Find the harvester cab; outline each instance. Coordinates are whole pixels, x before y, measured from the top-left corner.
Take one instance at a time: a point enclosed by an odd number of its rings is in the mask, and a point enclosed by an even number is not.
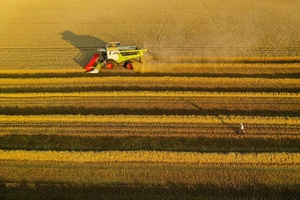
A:
[[[120,42],[110,42],[104,47],[97,49],[98,53],[94,54],[94,55],[86,66],[85,65],[86,72],[91,73],[98,73],[100,69],[100,68],[111,69],[112,69],[119,66],[124,67],[128,69],[133,69],[133,64],[134,62],[138,62],[142,63],[142,59],[144,51],[145,52],[150,52],[149,50],[145,49],[141,49],[137,46],[120,46]]]

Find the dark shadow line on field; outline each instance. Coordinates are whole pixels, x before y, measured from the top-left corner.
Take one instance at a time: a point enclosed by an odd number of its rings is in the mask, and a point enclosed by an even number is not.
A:
[[[0,73],[0,78],[63,78],[86,77],[113,77],[117,76],[128,77],[162,77],[166,76],[175,77],[198,77],[227,78],[274,78],[272,79],[281,78],[291,78],[300,79],[300,73],[285,73],[263,74],[251,74],[229,73],[218,74],[212,73],[157,73],[142,73],[130,71],[126,72],[110,71],[102,71],[98,74],[91,74],[80,72],[57,73],[49,73],[19,74],[18,73],[10,74]]]
[[[27,87],[4,88],[0,88],[0,93],[30,93],[34,92],[41,93],[41,92],[48,93],[52,93],[59,92],[63,93],[80,92],[101,92],[124,91],[128,92],[149,91],[158,91],[156,92],[165,91],[183,91],[190,92],[188,91],[195,92],[279,92],[298,93],[300,88],[217,88],[219,87],[213,88],[189,87],[176,87],[172,86],[168,87],[168,86],[164,87],[148,86],[134,86],[136,85],[128,86],[103,86],[95,84],[95,86],[87,86],[61,87],[63,86],[57,87],[46,87],[34,85]]]
[[[64,40],[78,49],[80,52],[77,56],[72,59],[82,67],[84,67],[95,53],[96,53],[97,48],[101,47],[106,45],[106,42],[96,37],[89,35],[78,35],[73,32],[69,30],[66,30],[63,32],[59,34],[61,35],[63,40]]]
[[[191,105],[195,108],[199,110],[202,110],[202,108],[195,103],[184,98],[180,98],[185,102],[186,102]]]
[[[238,187],[226,186],[227,185],[218,186],[207,183],[198,184],[171,182],[173,181],[168,181],[164,184],[156,183],[137,183],[115,182],[112,180],[98,184],[75,183],[71,181],[32,181],[30,180],[14,181],[15,182],[3,180],[0,183],[0,191],[2,191],[0,195],[1,199],[18,199],[21,197],[24,199],[76,199],[82,200],[87,199],[91,200],[102,199],[164,199],[168,200],[175,199],[221,199],[241,199],[245,198],[266,199],[284,199],[288,197],[292,199],[298,199],[299,195],[298,184],[272,186],[261,183],[258,183],[254,186],[246,182]],[[187,167],[180,167],[176,166],[177,170],[172,169],[173,173],[178,173],[181,171],[192,169],[193,170],[197,169],[197,166]],[[226,166],[215,166],[205,166],[205,169],[212,172],[219,169],[224,170]],[[140,164],[139,170],[144,170],[145,166],[149,171],[149,165],[145,164]],[[153,169],[162,169],[159,165],[152,165]],[[121,170],[121,168],[112,166],[112,168],[110,169]],[[244,169],[243,166],[237,166],[236,170]],[[203,170],[203,166],[199,166],[199,170]],[[135,166],[131,172],[137,169]],[[9,187],[6,185],[12,185],[15,187]],[[231,167],[228,171],[235,169]],[[230,174],[235,172],[226,172]],[[109,166],[106,167],[110,170]]]
[[[0,146],[1,149],[10,150],[38,150],[45,151],[49,150],[66,151],[109,151],[113,150],[126,151],[141,150],[164,151],[195,152],[221,152],[225,153],[232,152],[246,153],[253,152],[299,152],[300,142],[297,138],[270,138],[266,139],[242,137],[208,137],[203,136],[195,137],[179,137],[175,136],[171,137],[157,136],[131,136],[117,137],[113,136],[93,137],[70,136],[60,135],[6,135],[0,136],[1,141]]]
[[[236,128],[231,125],[228,124],[224,122],[224,120],[222,116],[217,115],[217,117],[220,121],[223,126],[228,129],[232,129],[235,133],[236,132]],[[188,103],[194,107],[198,110],[200,111],[204,109],[202,108],[195,103],[184,98],[181,98],[182,100]]]
[[[103,108],[92,108],[88,107],[62,106],[51,106],[47,107],[39,106],[24,107],[14,106],[0,106],[0,115],[56,115],[60,114],[65,115],[67,114],[72,115],[131,115],[212,115],[216,116],[221,115],[236,115],[259,116],[282,116],[299,117],[300,115],[297,110],[245,110],[237,109],[239,110],[216,109],[175,109],[153,108],[148,109],[140,108],[136,109],[132,108],[117,107]]]

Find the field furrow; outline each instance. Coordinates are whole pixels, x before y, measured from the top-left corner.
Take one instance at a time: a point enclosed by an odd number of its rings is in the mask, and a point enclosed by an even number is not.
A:
[[[120,150],[124,151],[137,150],[178,151],[216,152],[298,152],[300,144],[299,141],[299,118],[273,117],[213,116],[145,116],[116,115],[108,116],[84,116],[80,115],[44,116],[9,116],[3,115],[0,119],[2,130],[0,137],[3,142],[0,146],[3,149],[51,150],[94,151]],[[236,133],[238,128],[237,123],[243,121],[247,129],[247,134],[241,135]]]
[[[68,79],[64,78],[30,78],[20,79],[4,78],[0,79],[1,86],[0,90],[2,93],[25,92],[72,92],[79,91],[77,92],[92,91],[108,91],[115,90],[119,91],[126,90],[151,90],[155,91],[168,90],[178,91],[176,90],[207,91],[218,91],[222,92],[226,91],[245,92],[298,92],[300,88],[300,79],[283,79],[261,78],[227,78],[219,77],[221,78],[201,77],[171,77],[167,76],[161,77],[142,77],[128,76],[126,77],[118,76],[116,77],[90,77],[72,78]]]
[[[254,198],[262,195],[270,197],[281,197],[283,192],[290,197],[296,197],[298,193],[299,177],[299,154],[287,153],[280,153],[238,154],[234,153],[222,154],[217,153],[159,152],[152,151],[126,152],[113,151],[103,152],[59,152],[49,151],[45,152],[29,151],[1,151],[0,157],[2,161],[0,165],[2,176],[7,182],[1,184],[6,187],[6,192],[17,194],[22,190],[30,190],[35,195],[50,189],[55,193],[48,194],[52,196],[62,190],[64,195],[69,196],[69,189],[73,189],[72,195],[83,195],[86,189],[93,193],[101,189],[101,194],[111,197],[111,192],[117,191],[117,196],[130,197],[136,192],[141,192],[148,197],[152,195],[161,195],[168,196],[175,192],[182,192],[186,193],[185,197],[191,198],[199,195],[212,197],[220,195],[238,196],[246,194],[250,188],[255,193],[247,194]],[[30,183],[22,182],[24,180],[30,180]],[[278,190],[278,184],[282,185]],[[236,187],[240,189],[231,190]]]
[[[181,123],[162,123],[153,125],[152,123],[132,122],[116,123],[112,120],[111,122],[104,123],[100,120],[95,122],[50,122],[40,122],[38,123],[22,121],[18,122],[1,122],[2,130],[1,135],[6,135],[10,134],[19,135],[61,135],[98,137],[103,136],[113,136],[117,137],[130,136],[151,136],[155,137],[160,136],[169,137],[167,136],[190,137],[204,136],[207,137],[233,137],[237,126],[233,123],[226,123],[222,124],[222,122],[216,123],[211,122],[187,123],[189,124]],[[251,132],[251,134],[244,135],[243,137],[253,137],[257,138],[270,137],[294,137],[299,136],[299,128],[296,123],[294,124],[278,124],[274,123],[266,124],[252,124],[247,121],[247,132]],[[68,117],[72,118],[75,116],[70,116]],[[131,119],[128,115],[127,118]],[[240,121],[246,121],[245,119]]]
[[[73,188],[83,188],[82,184],[89,183],[98,189],[102,184],[108,191],[115,181],[122,183],[116,187],[135,188],[139,190],[147,190],[149,194],[168,186],[169,181],[175,186],[174,191],[178,190],[178,186],[193,188],[191,192],[203,192],[203,185],[208,184],[211,192],[226,191],[237,183],[243,188],[237,192],[237,197],[253,185],[245,182],[251,177],[261,180],[257,192],[266,190],[276,192],[276,181],[266,182],[266,176],[261,175],[266,172],[275,178],[295,176],[295,169],[299,167],[282,162],[276,163],[267,169],[260,164],[248,164],[260,158],[245,157],[243,163],[237,163],[240,158],[234,157],[232,164],[207,158],[210,164],[188,163],[182,161],[194,153],[200,153],[202,160],[208,152],[227,161],[230,153],[245,154],[267,155],[266,160],[287,153],[293,155],[293,162],[298,162],[300,142],[299,111],[300,107],[299,88],[299,79],[293,75],[273,75],[262,73],[259,79],[245,74],[241,77],[232,74],[211,76],[207,74],[190,74],[186,76],[177,74],[144,74],[109,72],[95,76],[85,74],[80,78],[77,72],[60,76],[52,72],[42,73],[36,72],[28,73],[2,73],[0,104],[0,149],[13,153],[16,150],[23,150],[24,155],[32,151],[43,154],[53,151],[62,152],[79,152],[78,158],[89,152],[102,152],[117,151],[124,152],[114,161],[102,161],[96,165],[90,158],[81,164],[70,161],[56,161],[60,154],[55,154],[46,161],[17,159],[7,168],[7,158],[0,158],[4,164],[0,168],[8,172],[15,169],[14,177],[23,177],[26,183],[22,186],[18,178],[5,177],[4,188],[12,187],[28,190],[31,186],[54,190],[52,182],[58,183],[58,189],[62,189],[61,182]],[[150,158],[151,162],[138,160],[121,163],[121,158],[130,156],[131,151],[139,152],[146,156],[145,151],[158,152]],[[174,158],[175,164],[160,157],[159,152],[182,153],[182,157]],[[213,173],[222,172],[225,182],[214,180],[211,174],[209,179],[195,178],[208,172]],[[298,184],[296,179],[290,179],[290,185],[283,190],[294,196],[297,192],[294,185]],[[36,176],[21,176],[31,170],[41,174],[53,174],[52,178],[40,178]],[[80,177],[74,177],[81,167],[88,168],[80,172],[84,175],[92,172],[93,176],[86,182]],[[244,123],[246,134],[238,134],[239,123]],[[139,179],[131,174],[139,171],[139,176],[146,176],[151,179]],[[155,162],[155,156],[165,160],[165,163]],[[177,177],[178,169],[186,179]],[[66,158],[70,159],[73,155],[66,153]],[[112,170],[119,178],[113,178]],[[253,173],[244,173],[251,168]],[[167,189],[162,192],[169,192],[174,189]],[[151,175],[144,173],[151,170]],[[190,172],[197,176],[190,177]],[[63,163],[68,163],[68,169]],[[8,189],[8,194],[14,190]],[[159,178],[164,173],[164,178]],[[236,181],[228,181],[228,178]]]
[[[238,77],[261,78],[299,78],[300,71],[298,62],[294,62],[288,63],[289,60],[278,63],[264,63],[256,62],[232,63],[232,60],[237,59],[234,57],[228,57],[226,62],[218,61],[211,63],[203,61],[193,61],[180,63],[176,62],[164,62],[166,63],[146,61],[146,62],[142,64],[136,63],[134,70],[119,69],[109,70],[110,71],[101,70],[99,74],[95,75],[96,77],[121,76],[136,76],[140,77],[163,76],[171,76],[202,77],[233,77],[240,78]],[[67,78],[82,77],[87,77],[91,78],[91,74],[83,74],[84,70],[83,68],[69,68],[57,69],[49,68],[41,70],[37,70],[36,68],[30,69],[20,69],[16,70],[10,68],[11,70],[3,68],[0,72],[0,78],[52,78],[63,77]],[[270,57],[269,60],[275,59],[274,57]],[[294,57],[298,59],[300,63],[299,57]]]
[[[66,114],[81,114],[108,115],[125,114],[132,115],[137,113],[141,115],[162,115],[166,114],[171,115],[244,115],[299,116],[298,110],[300,109],[300,99],[298,94],[280,93],[264,94],[266,93],[212,93],[190,92],[137,92],[130,91],[126,92],[106,92],[84,93],[24,93],[2,94],[0,110],[0,114],[14,115],[19,114],[25,115]]]

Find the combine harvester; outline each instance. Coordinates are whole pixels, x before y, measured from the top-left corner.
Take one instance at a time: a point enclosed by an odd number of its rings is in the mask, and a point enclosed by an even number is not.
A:
[[[112,69],[119,66],[129,69],[133,69],[133,62],[138,62],[142,63],[142,59],[144,51],[145,52],[150,52],[149,50],[145,49],[141,49],[137,46],[120,46],[120,42],[110,42],[104,47],[97,49],[98,53],[94,54],[94,55],[89,62],[85,67],[87,73],[98,73],[101,68],[110,69]]]

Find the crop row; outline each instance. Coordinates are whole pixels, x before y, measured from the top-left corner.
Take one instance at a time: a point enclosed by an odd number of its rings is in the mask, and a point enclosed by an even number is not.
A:
[[[267,78],[227,78],[221,77],[217,78],[205,77],[189,77],[179,76],[175,77],[169,76],[157,77],[133,76],[127,77],[117,76],[112,77],[91,77],[87,79],[86,77],[78,77],[66,79],[67,78],[26,78],[22,79],[6,78],[0,78],[0,84],[6,87],[11,86],[21,86],[32,85],[30,86],[44,85],[45,87],[46,84],[53,85],[57,84],[57,87],[61,87],[66,83],[73,86],[86,84],[88,85],[92,85],[96,84],[100,86],[104,84],[124,84],[125,86],[133,84],[149,85],[158,86],[157,84],[175,84],[174,87],[177,85],[187,86],[193,83],[198,87],[202,85],[202,84],[207,85],[217,85],[221,83],[226,86],[231,85],[238,84],[244,87],[250,84],[258,84],[254,87],[271,86],[275,87],[293,86],[297,88],[299,87],[299,79],[294,78],[286,79],[282,78],[277,79]],[[219,85],[220,88],[223,85]]]
[[[199,197],[233,199],[250,198],[289,198],[298,199],[300,194],[299,153],[299,92],[300,86],[298,4],[285,2],[267,3],[257,0],[242,2],[238,0],[222,1],[193,1],[157,0],[149,1],[131,0],[128,4],[120,0],[93,3],[89,2],[52,0],[47,3],[33,0],[22,1],[0,0],[0,13],[0,55],[0,199],[97,199],[101,194],[103,199],[195,199]],[[124,45],[135,45],[151,49],[151,54],[145,54],[143,65],[134,65],[134,71],[102,71],[98,74],[85,74],[83,68],[99,47],[117,38]],[[246,135],[235,133],[242,121],[245,127]]]
[[[131,136],[133,135],[125,136],[84,136],[68,135],[64,136],[60,135],[44,135],[40,134],[30,135],[4,135],[0,136],[1,140],[0,148],[8,150],[18,150],[22,149],[27,150],[52,151],[111,151],[115,150],[124,151],[140,151],[144,150],[153,151],[172,151],[181,152],[185,151],[190,152],[225,152],[223,153],[234,152],[247,153],[251,152],[255,153],[264,152],[287,152],[296,153],[300,151],[300,147],[299,136],[289,137],[240,137],[234,136],[230,137],[218,136],[209,137],[205,136],[184,137],[180,136]]]
[[[1,102],[0,113],[13,115],[18,114],[26,115],[47,114],[82,114],[86,115],[91,114],[104,115],[127,114],[162,115],[166,114],[177,115],[189,115],[187,114],[201,115],[275,115],[298,116],[297,110],[299,110],[299,98],[297,94],[281,93],[212,93],[190,92],[137,92],[127,91],[125,92],[106,92],[84,93],[26,93],[4,94],[0,101]]]
[[[139,68],[132,71],[126,70],[119,73],[119,70],[114,70],[102,71],[96,76],[117,76],[115,75],[124,76],[164,76],[168,75],[173,76],[200,76],[204,77],[206,76],[215,77],[213,76],[222,77],[249,77],[282,78],[287,77],[285,78],[299,77],[300,70],[297,63],[270,64],[236,63],[159,63],[155,64],[150,62],[142,65],[138,65]],[[70,77],[91,77],[91,74],[84,74],[82,69],[56,69],[58,70],[50,69],[38,70],[34,69],[30,70],[26,70],[22,69],[18,70],[5,70],[1,69],[0,78],[30,78],[34,77],[38,78]]]
[[[166,186],[171,183],[174,184],[182,184],[186,186],[193,187],[206,183],[212,187],[220,187],[226,189],[239,186],[240,187],[250,186],[259,188],[261,185],[269,187],[276,187],[277,184],[288,185],[294,189],[299,182],[299,173],[296,172],[300,162],[300,158],[298,153],[253,153],[246,154],[230,153],[209,153],[175,152],[135,151],[123,152],[118,151],[94,152],[61,152],[49,151],[45,152],[35,151],[1,151],[0,157],[2,165],[0,165],[2,178],[9,183],[21,182],[25,180],[32,184],[42,182],[84,184],[107,184],[107,179],[112,183],[118,183],[131,184],[135,183],[150,184],[155,184]],[[36,173],[30,173],[33,169]],[[181,173],[177,172],[179,168]]]
[[[299,152],[299,118],[275,117],[257,117],[235,116],[135,116],[125,115],[97,116],[67,115],[59,116],[55,115],[45,116],[21,116],[19,115],[13,116],[4,115],[0,117],[1,131],[1,149],[55,150],[85,151],[130,150],[184,151],[209,152]],[[246,135],[241,135],[236,133],[240,122],[244,123],[246,130]]]
[[[255,77],[276,78],[292,77],[296,78],[299,73],[298,63],[300,62],[300,59],[295,57],[295,62],[291,61],[290,63],[288,57],[285,61],[279,62],[279,60],[277,64],[276,58],[270,58],[269,63],[262,61],[261,63],[255,61],[255,58],[240,58],[241,59],[246,59],[245,61],[239,60],[239,58],[229,57],[227,58],[193,57],[188,59],[185,57],[179,58],[181,57],[172,58],[173,62],[168,61],[164,61],[163,57],[155,61],[151,60],[147,60],[142,64],[134,64],[134,71],[142,74],[153,73],[163,73],[173,75],[175,74],[180,75],[194,76],[229,77]],[[272,64],[271,59],[274,59]]]
[[[242,121],[246,121],[250,124],[263,125],[272,125],[276,124],[281,125],[295,125],[299,124],[299,117],[290,117],[282,116],[284,117],[275,116],[277,117],[254,116],[228,116],[224,115],[212,116],[207,115],[203,116],[199,115],[159,115],[155,116],[139,115],[78,115],[32,115],[27,116],[19,115],[0,115],[0,122],[14,123],[22,122],[35,123],[40,122],[44,122],[55,123],[60,122],[69,123],[67,122],[81,123],[85,122],[90,123],[102,122],[107,123],[153,123],[157,124],[166,123],[184,124],[203,123],[217,123],[215,124],[224,123],[238,123]]]
[[[248,118],[239,117],[239,121],[222,121],[222,115],[212,121],[206,121],[206,118],[202,121],[195,120],[195,122],[190,122],[184,119],[180,122],[177,122],[178,118],[173,121],[168,122],[161,116],[148,116],[152,118],[152,122],[141,118],[140,119],[130,116],[122,116],[125,120],[116,119],[100,118],[99,117],[90,115],[83,121],[76,120],[77,116],[71,115],[67,115],[67,117],[63,118],[58,117],[62,121],[52,120],[52,118],[58,118],[54,115],[47,117],[48,121],[40,121],[22,120],[22,117],[14,117],[15,121],[0,121],[2,129],[1,135],[11,134],[24,135],[36,135],[40,134],[49,135],[59,135],[104,136],[171,136],[188,137],[203,136],[212,137],[216,136],[221,137],[233,137],[232,133],[237,129],[240,122],[246,123],[246,127],[248,134],[243,137],[286,137],[298,135],[299,127],[294,118],[287,119],[282,119],[280,123],[275,123],[281,119],[268,120],[261,118],[262,122],[255,122]],[[115,117],[118,118],[121,116],[111,115],[111,118]],[[41,119],[41,116],[36,116],[35,119]],[[25,116],[30,118],[31,116]]]
[[[130,78],[126,79],[122,77],[111,79],[106,78],[102,79],[92,79],[79,81],[70,79],[58,80],[53,80],[49,79],[44,80],[27,80],[25,84],[22,80],[15,79],[13,83],[8,80],[2,79],[2,84],[0,88],[1,93],[27,93],[40,92],[44,93],[49,92],[62,92],[66,93],[75,92],[118,91],[145,91],[143,90],[152,91],[187,91],[210,92],[276,92],[287,93],[285,92],[297,93],[299,90],[298,80],[252,80],[238,79],[236,80],[210,79],[201,78],[188,81],[184,80],[175,82],[172,79],[162,78],[166,80],[152,79],[136,80]]]
[[[226,138],[231,137],[236,138],[241,137],[235,134],[239,127],[239,123],[227,123],[223,122],[215,123],[202,122],[196,123],[165,123],[160,122],[156,123],[130,122],[114,122],[113,120],[110,122],[100,122],[102,121],[90,122],[87,119],[87,122],[55,122],[51,121],[47,122],[28,122],[20,121],[19,123],[15,122],[0,122],[2,128],[1,135],[7,135],[11,134],[16,135],[48,135],[71,136],[94,137],[127,137],[131,136],[160,137],[185,137],[189,138],[200,137],[215,137]],[[297,124],[258,124],[252,124],[246,121],[246,130],[247,134],[242,137],[245,138],[289,138],[298,137],[300,129]],[[129,115],[123,118],[130,118]],[[90,118],[98,118],[96,117],[90,116]],[[73,118],[73,115],[68,117]],[[51,117],[56,117],[52,115]]]
[[[206,56],[208,57],[202,57],[190,56],[192,57],[184,56],[177,56],[175,57],[169,56],[170,60],[175,62],[173,63],[179,63],[176,65],[180,65],[180,63],[190,63],[188,64],[200,62],[197,64],[202,63],[210,63],[212,67],[217,65],[217,64],[221,66],[229,66],[226,64],[231,63],[238,64],[237,67],[241,66],[245,69],[246,65],[250,66],[250,70],[251,69],[255,68],[258,64],[262,67],[266,66],[270,66],[270,64],[277,64],[296,63],[300,62],[300,58],[296,56],[282,56],[250,57],[221,57],[223,56],[215,57]],[[160,49],[171,50],[194,49],[198,49],[196,48],[187,48],[178,47],[174,48],[157,48]],[[156,56],[155,59],[164,61],[163,60],[163,55],[162,57]],[[195,62],[190,62],[190,61],[194,61]]]
[[[147,47],[152,49],[152,57],[145,61],[145,65],[142,67],[136,64],[135,72],[146,72],[195,73],[204,72],[200,69],[203,65],[205,67],[204,71],[207,71],[208,66],[214,69],[214,66],[231,66],[235,65],[239,68],[232,71],[244,74],[251,74],[251,72],[266,73],[273,73],[264,66],[269,66],[273,65],[278,66],[284,66],[295,65],[299,63],[300,58],[296,55],[299,47],[295,47],[294,49],[286,50],[290,53],[295,55],[293,56],[287,56],[269,57],[266,55],[259,57],[247,57],[238,57],[228,54],[228,48],[214,48],[184,48],[186,47],[172,48]],[[81,69],[82,73],[84,71],[83,67],[87,64],[99,46],[76,47],[70,46],[62,41],[63,46],[57,46],[29,48],[25,47],[0,48],[0,53],[2,57],[0,61],[1,69],[8,70],[14,69],[27,70],[34,70],[38,69],[43,70],[47,70],[51,69],[55,70],[64,69]],[[248,48],[231,48],[229,52],[239,52],[248,51],[257,55],[266,53],[260,50],[262,49]],[[203,55],[203,51],[212,49],[216,54],[211,55]],[[253,72],[251,64],[262,66],[267,71],[259,70],[258,67],[253,66],[254,70]],[[198,53],[198,56],[194,54],[190,55],[186,54],[191,50],[194,53]],[[178,54],[178,51],[186,52],[184,57],[180,54]],[[281,49],[277,52],[284,52],[286,49]],[[18,55],[18,60],[15,59],[15,55]],[[268,50],[272,53],[272,48]],[[216,55],[218,53],[225,53],[223,54]],[[168,53],[173,54],[171,57]],[[173,64],[174,63],[183,63],[181,64]],[[227,55],[229,57],[221,57]]]
[[[284,164],[300,164],[300,153],[249,153],[244,154],[236,153],[207,153],[185,152],[175,152],[153,151],[123,151],[85,152],[55,151],[28,151],[20,150],[12,151],[0,150],[0,160],[13,161],[21,160],[22,161],[44,161],[59,162],[92,163],[97,163],[101,162],[105,163],[116,162],[135,162],[137,163],[142,162],[166,164],[167,163],[175,165],[182,164],[190,165],[209,164],[207,163],[216,164]]]
[[[16,195],[27,194],[30,190],[30,198],[40,192],[47,193],[47,197],[62,197],[70,195],[75,198],[79,195],[85,196],[88,190],[89,196],[101,193],[101,197],[131,198],[136,195],[144,195],[150,199],[161,195],[165,198],[170,197],[186,197],[193,198],[200,195],[209,197],[230,196],[244,196],[257,197],[266,196],[275,198],[287,196],[295,199],[299,193],[299,174],[297,170],[299,164],[293,163],[294,166],[283,164],[293,160],[298,155],[284,154],[257,154],[253,155],[217,154],[198,154],[199,162],[189,163],[176,162],[184,158],[189,157],[190,153],[138,152],[109,152],[103,153],[110,156],[109,160],[124,158],[131,161],[133,157],[141,156],[135,160],[148,160],[146,156],[157,158],[163,163],[145,162],[83,162],[85,155],[97,161],[97,154],[92,153],[54,152],[14,152],[7,155],[13,156],[19,153],[19,160],[1,160],[0,174],[4,183],[0,184],[1,195],[8,194]],[[217,163],[203,163],[201,158],[217,161]],[[177,160],[174,162],[165,162],[163,158]],[[255,161],[248,164],[247,159]],[[46,157],[45,161],[37,160]],[[238,162],[229,163],[233,159]],[[73,160],[65,162],[60,160]],[[54,161],[48,161],[53,157]],[[29,154],[29,160],[26,159]]]
[[[124,76],[163,76],[167,75],[176,76],[199,76],[206,77],[204,76],[217,77],[241,77],[284,78],[295,78],[299,77],[300,69],[299,71],[298,63],[205,63],[201,62],[189,63],[164,63],[147,61],[141,65],[135,65],[134,73],[128,70],[120,73],[118,70],[102,71],[96,76],[117,76],[115,75]],[[0,78],[30,78],[34,77],[38,78],[68,77],[91,77],[91,74],[84,74],[81,68],[75,69],[39,69],[23,70],[25,69],[0,70]]]

